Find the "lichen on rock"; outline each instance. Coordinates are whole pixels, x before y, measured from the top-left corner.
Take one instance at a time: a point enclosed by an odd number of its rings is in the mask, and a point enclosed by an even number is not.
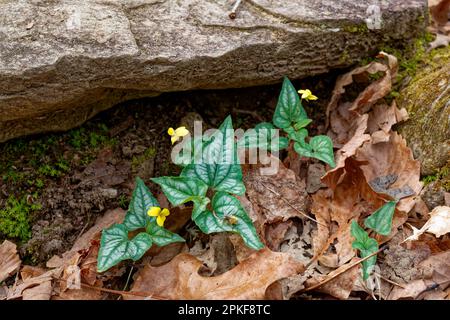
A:
[[[415,158],[421,162],[421,175],[431,175],[436,173],[450,161],[450,129],[449,125],[450,119],[450,47],[445,48],[433,50],[424,60],[424,65],[416,74],[407,86],[401,90],[398,102],[400,108],[406,108],[410,116],[409,120],[398,127],[399,131],[406,139],[413,152]]]

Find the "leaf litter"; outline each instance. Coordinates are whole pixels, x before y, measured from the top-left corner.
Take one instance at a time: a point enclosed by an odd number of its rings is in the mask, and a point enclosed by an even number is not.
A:
[[[69,300],[78,299],[94,300],[115,297],[131,299],[311,299],[324,296],[338,299],[361,298],[361,292],[375,299],[449,299],[450,271],[449,207],[438,207],[429,212],[420,196],[423,186],[420,180],[420,163],[415,160],[405,140],[393,130],[395,124],[408,119],[406,110],[397,108],[395,101],[389,104],[384,100],[390,92],[398,70],[397,58],[381,52],[377,60],[349,72],[338,79],[326,112],[326,134],[334,140],[336,167],[332,169],[313,161],[302,175],[298,158],[292,156],[283,162],[271,156],[280,166],[275,175],[261,175],[262,165],[243,166],[246,194],[238,198],[253,222],[266,248],[256,251],[248,248],[239,236],[227,233],[202,235],[188,223],[192,207],[183,207],[176,212],[176,219],[168,219],[168,229],[174,232],[183,231],[190,241],[159,248],[155,246],[136,264],[122,263],[99,275],[96,269],[101,230],[123,220],[126,212],[120,209],[109,211],[90,229],[82,234],[70,250],[49,260],[45,268],[22,266],[14,245],[6,241],[0,245],[0,281],[9,279],[0,291],[0,298],[11,299]],[[353,220],[364,226],[364,221],[385,204],[394,201],[396,205],[389,234],[374,236],[380,247],[375,271],[366,282],[362,278],[361,261],[352,245],[350,229]],[[109,186],[124,182],[126,171],[110,164],[106,154],[79,175],[80,183],[97,183]],[[359,92],[352,98],[347,93],[356,81]],[[159,202],[169,204],[163,195],[158,195]],[[127,278],[125,285],[116,280]]]

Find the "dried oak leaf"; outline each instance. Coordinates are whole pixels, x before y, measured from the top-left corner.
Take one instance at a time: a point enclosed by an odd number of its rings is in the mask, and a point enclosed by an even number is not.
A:
[[[387,62],[383,63],[375,61],[365,66],[357,68],[343,75],[337,80],[330,103],[328,104],[326,113],[327,117],[327,128],[329,127],[328,135],[332,138],[335,147],[341,148],[352,138],[354,134],[351,129],[357,121],[360,116],[369,112],[374,105],[391,91],[392,83],[396,76],[398,69],[398,63],[395,57],[384,53],[380,53],[381,56],[386,58]],[[377,80],[370,83],[357,97],[354,101],[348,102],[341,101],[346,91],[346,87],[354,82],[354,77],[366,78],[370,75],[381,73],[384,75]]]
[[[255,165],[244,167],[244,181],[246,188],[246,197],[241,197],[240,200],[252,219],[259,234],[265,239],[265,232],[268,225],[281,222],[293,218],[304,218],[304,213],[308,212],[310,199],[306,189],[306,184],[303,180],[299,179],[293,171],[286,168],[280,160],[271,154],[267,160],[274,166],[279,168],[273,175],[267,175],[261,170],[268,169],[261,165]],[[276,248],[276,244],[270,246]]]
[[[337,171],[330,177],[340,181],[333,183],[334,189],[319,190],[313,197],[313,201],[312,212],[315,216],[318,222],[318,232],[313,238],[313,246],[315,256],[319,256],[320,263],[328,267],[336,268],[348,262],[355,255],[355,251],[352,247],[352,238],[350,234],[350,229],[351,221],[368,215],[383,205],[387,196],[375,192],[368,184],[361,168],[362,163],[349,158],[345,162],[345,167]]]
[[[17,248],[15,244],[7,240],[5,240],[0,246],[0,283],[6,279],[12,274],[19,269],[20,265],[21,265],[21,261],[17,252]]]
[[[397,177],[396,181],[390,185],[390,189],[401,189],[407,186],[418,196],[424,184],[420,181],[420,162],[414,159],[412,152],[408,147],[405,140],[397,132],[391,132],[388,141],[375,144],[367,141],[357,152],[355,158],[357,161],[364,162],[361,166],[366,181],[372,181],[377,178],[383,176],[387,176],[394,173]],[[397,205],[397,210],[408,213],[415,206],[415,199],[411,197],[401,199]]]
[[[354,288],[355,284],[357,280],[361,275],[360,264],[356,265],[345,272],[335,277],[335,275],[340,273],[344,269],[345,269],[351,264],[355,262],[357,258],[353,258],[351,261],[334,270],[325,276],[317,277],[306,281],[307,287],[315,285],[319,283],[328,279],[333,278],[315,290],[317,291],[328,294],[339,299],[346,300],[350,295]]]
[[[146,292],[150,298],[153,295],[173,299],[264,299],[266,290],[271,284],[280,279],[302,272],[304,269],[303,265],[295,261],[287,254],[273,252],[266,248],[253,254],[234,268],[218,276],[210,277],[202,277],[197,273],[203,262],[188,254],[180,254],[167,264],[159,267],[153,267],[146,265],[138,274],[131,291]],[[124,299],[137,299],[137,296],[124,295]]]
[[[59,279],[62,272],[62,268],[58,268],[47,271],[40,275],[33,277],[27,278],[18,282],[18,285],[13,287],[8,290],[7,300],[23,298],[28,299],[50,299],[52,288],[51,284],[53,279]],[[26,291],[31,289],[33,288],[35,289],[27,292]]]

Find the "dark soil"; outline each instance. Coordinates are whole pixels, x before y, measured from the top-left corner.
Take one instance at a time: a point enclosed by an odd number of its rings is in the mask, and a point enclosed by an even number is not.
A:
[[[232,115],[235,128],[249,128],[262,121],[270,121],[275,108],[281,85],[277,85],[242,89],[185,92],[164,94],[159,97],[126,102],[100,114],[80,127],[64,133],[55,133],[13,140],[0,145],[0,240],[7,238],[19,244],[22,258],[28,263],[42,264],[55,254],[60,254],[70,249],[75,240],[95,222],[96,218],[107,210],[119,207],[126,209],[137,175],[148,182],[150,177],[177,174],[179,169],[170,162],[171,143],[167,131],[167,127],[176,127],[186,114],[194,112],[200,115],[204,121],[203,127],[217,127],[228,114]],[[317,77],[295,82],[297,88],[309,88],[320,98],[317,102],[305,103],[305,109],[314,121],[310,128],[311,134],[320,131],[324,118],[324,111],[336,79],[337,72],[323,78]],[[148,184],[156,192],[155,185]]]

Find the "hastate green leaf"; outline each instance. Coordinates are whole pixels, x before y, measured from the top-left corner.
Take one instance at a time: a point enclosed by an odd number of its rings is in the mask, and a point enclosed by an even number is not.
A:
[[[200,180],[195,178],[189,177],[159,177],[150,179],[157,184],[161,186],[163,192],[166,196],[170,203],[175,206],[191,201],[196,198],[205,196],[208,188],[208,186]]]
[[[336,166],[334,159],[333,143],[331,139],[327,136],[323,135],[312,137],[309,143],[313,151],[313,157],[318,159],[328,164],[332,167]]]
[[[295,131],[288,133],[289,138],[299,143],[299,145],[304,147],[308,148],[306,144],[305,140],[308,135],[308,131],[306,129],[302,128],[297,131]]]
[[[185,167],[182,172],[181,176],[188,178],[196,178],[200,180],[208,186],[218,191],[222,191],[242,195],[245,191],[245,187],[242,181],[242,174],[241,167],[238,160],[236,144],[234,140],[234,132],[232,124],[231,117],[227,117],[220,127],[210,138],[212,141],[204,149],[203,162],[191,164]]]
[[[294,143],[294,148],[296,152],[302,156],[315,158],[320,160],[328,164],[332,167],[336,166],[334,159],[333,144],[331,140],[328,136],[321,135],[311,138],[309,144],[305,142],[299,141],[303,137],[301,136],[296,137],[298,142]],[[301,129],[302,131],[307,129]]]
[[[194,221],[204,233],[210,234],[216,232],[232,232],[240,234],[247,246],[253,249],[258,250],[264,247],[259,238],[252,221],[240,204],[239,200],[232,196],[224,192],[217,192],[214,197],[212,203],[214,212],[206,210],[199,214]]]
[[[192,213],[192,220],[195,220],[202,212],[206,211],[207,207],[207,206],[210,202],[210,199],[206,197],[202,198],[201,199],[200,197],[193,200],[194,204],[194,207]]]
[[[235,134],[232,123],[231,117],[229,115],[221,125],[210,137],[206,137],[205,140],[202,163],[211,164],[238,164],[239,162],[236,151]]]
[[[158,246],[163,246],[176,242],[185,242],[184,238],[183,238],[177,234],[173,233],[166,229],[157,225],[156,223],[153,223],[149,224],[146,230],[147,232],[150,236],[153,242],[154,243]]]
[[[280,93],[276,109],[273,118],[273,124],[279,128],[285,128],[289,127],[293,123],[307,117],[306,113],[301,104],[300,98],[295,88],[289,79],[285,76],[283,83],[281,93]]]
[[[380,208],[370,215],[365,221],[365,226],[372,229],[378,233],[378,234],[386,236],[390,234],[391,232],[393,216],[394,214],[397,201],[390,201],[385,204]]]
[[[142,179],[136,177],[136,183],[130,203],[128,211],[123,222],[129,231],[132,231],[141,228],[145,228],[147,224],[150,220],[150,218],[147,214],[148,208],[155,206],[159,206],[158,202],[153,196],[149,189],[146,186]]]
[[[234,194],[241,195],[245,193],[245,186],[242,180],[242,172],[240,164],[233,165],[225,164],[193,164],[184,168],[181,174],[182,177],[199,179],[204,183],[217,191],[225,191]]]
[[[359,225],[356,221],[352,221],[351,230],[351,234],[355,239],[352,244],[352,247],[360,251],[360,257],[364,258],[370,255],[378,250],[378,244],[376,240],[369,237],[367,232],[362,228]],[[374,256],[362,262],[363,272],[363,279],[367,280],[374,267],[376,263],[377,257],[375,254]]]
[[[296,142],[294,144],[294,150],[300,155],[306,157],[313,157],[313,153],[312,149],[309,144],[306,143]]]
[[[98,272],[103,272],[116,265],[121,261],[129,259],[135,261],[139,260],[152,245],[152,241],[150,235],[146,233],[140,233],[130,240],[128,237],[128,230],[123,224],[116,224],[105,230],[102,233],[97,265]]]
[[[278,130],[270,123],[264,122],[255,126],[255,128],[247,130],[243,136],[243,137],[238,140],[237,145],[238,148],[257,148],[270,151],[278,151],[287,147],[289,142],[287,138],[278,136]]]
[[[301,119],[296,123],[294,124],[294,128],[297,130],[299,130],[306,127],[307,126],[312,122],[312,119],[304,118],[305,119]]]

